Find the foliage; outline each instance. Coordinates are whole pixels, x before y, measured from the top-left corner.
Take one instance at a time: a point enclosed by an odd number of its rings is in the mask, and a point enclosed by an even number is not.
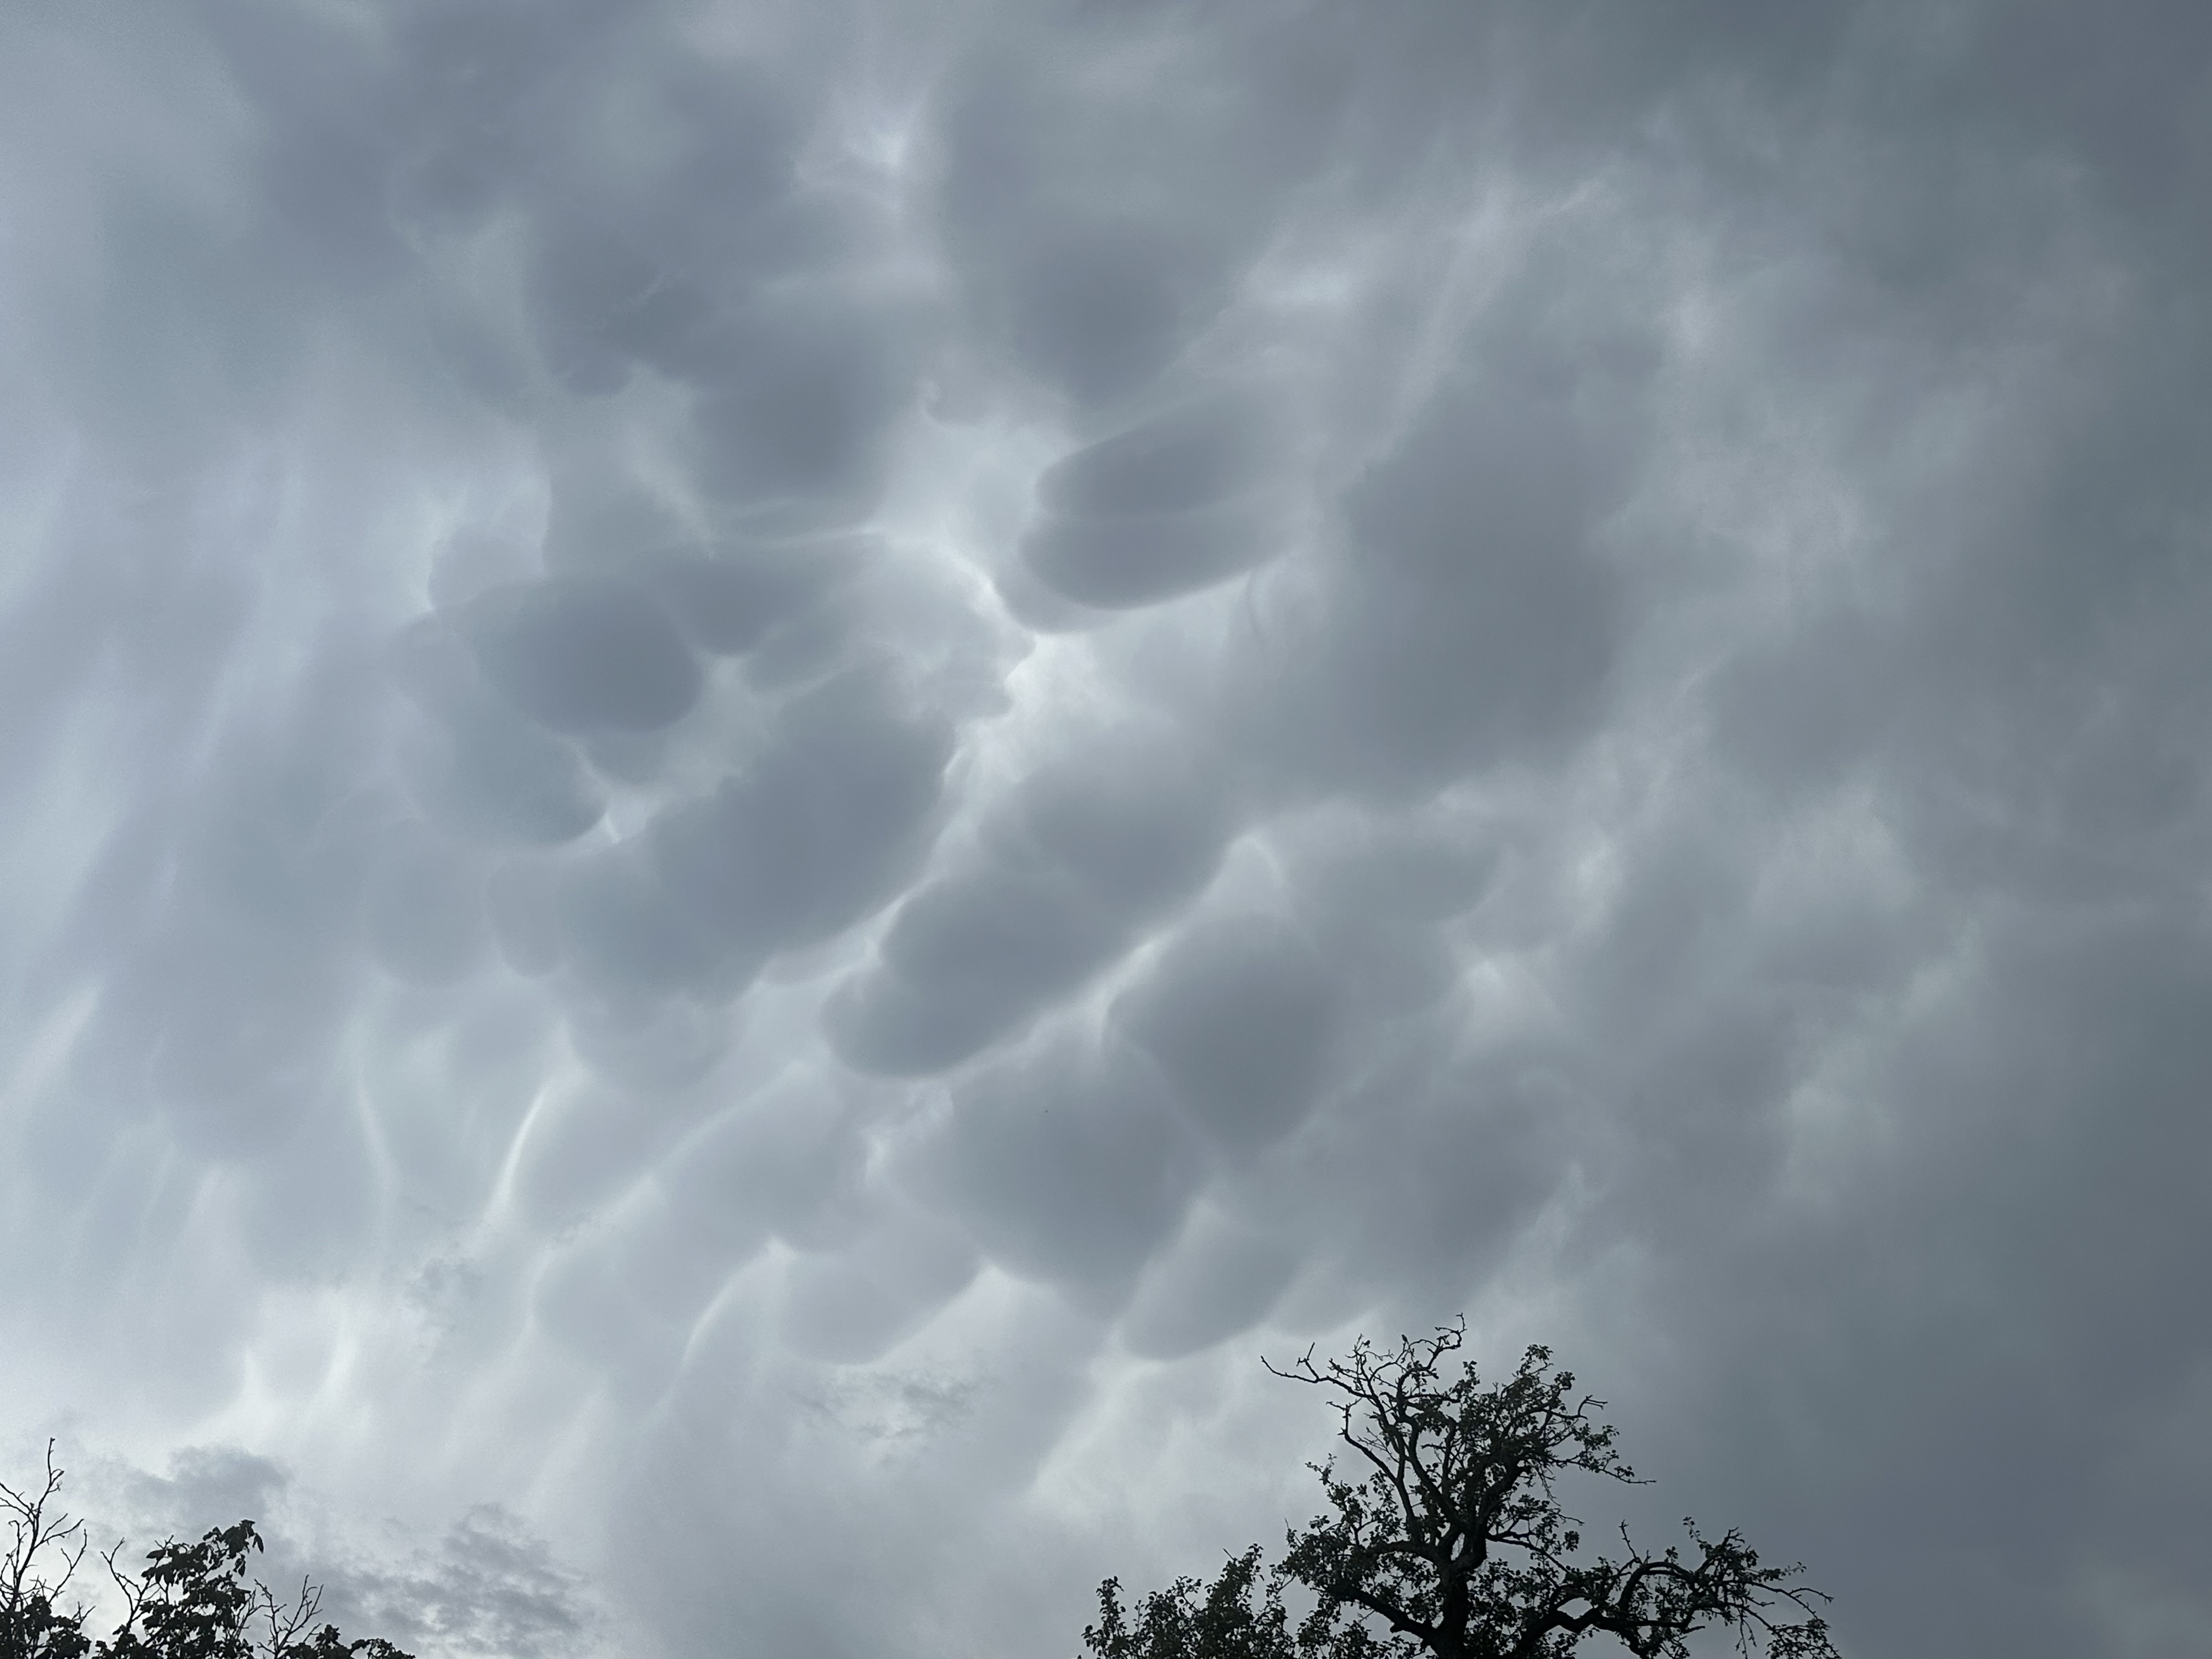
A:
[[[1229,1562],[1210,1588],[1194,1578],[1180,1578],[1169,1590],[1152,1592],[1145,1598],[1133,1623],[1121,1601],[1119,1580],[1108,1578],[1099,1589],[1100,1620],[1083,1632],[1086,1648],[1099,1659],[1290,1659],[1294,1652],[1279,1580],[1271,1577],[1263,1585],[1261,1603],[1255,1611],[1249,1599],[1260,1571],[1261,1552],[1256,1545]]]
[[[1765,1566],[1736,1529],[1711,1537],[1686,1520],[1686,1542],[1654,1553],[1636,1547],[1623,1526],[1619,1555],[1584,1552],[1580,1524],[1561,1509],[1556,1483],[1570,1472],[1630,1484],[1638,1479],[1614,1451],[1614,1431],[1592,1416],[1604,1402],[1577,1395],[1572,1374],[1554,1370],[1547,1349],[1530,1347],[1509,1380],[1486,1386],[1470,1361],[1447,1381],[1447,1363],[1464,1344],[1463,1322],[1383,1350],[1361,1338],[1348,1357],[1316,1364],[1311,1352],[1276,1375],[1332,1393],[1352,1468],[1341,1475],[1334,1461],[1315,1466],[1331,1510],[1288,1534],[1285,1559],[1262,1577],[1257,1547],[1232,1559],[1210,1587],[1188,1578],[1145,1598],[1133,1620],[1110,1578],[1100,1589],[1101,1619],[1083,1638],[1094,1659],[1567,1659],[1590,1637],[1609,1634],[1638,1659],[1688,1659],[1692,1636],[1717,1627],[1731,1632],[1741,1652],[1778,1659],[1837,1659],[1813,1590],[1795,1582],[1802,1568]],[[1302,1589],[1312,1608],[1292,1629],[1283,1601],[1287,1585]]]
[[[64,1596],[87,1550],[82,1522],[62,1512],[57,1501],[63,1478],[49,1443],[43,1486],[21,1492],[0,1482],[0,1510],[10,1526],[10,1543],[0,1563],[0,1659],[412,1659],[381,1638],[346,1640],[332,1623],[319,1624],[321,1591],[305,1581],[296,1596],[283,1599],[249,1571],[250,1557],[266,1547],[251,1520],[207,1532],[193,1544],[167,1540],[147,1553],[143,1575],[134,1576],[119,1566],[120,1542],[101,1558],[121,1599],[125,1614],[109,1637],[96,1639],[85,1629],[89,1613],[81,1603],[64,1606]]]

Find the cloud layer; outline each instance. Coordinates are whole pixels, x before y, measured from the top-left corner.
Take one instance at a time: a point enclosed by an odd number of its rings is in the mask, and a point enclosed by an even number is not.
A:
[[[1301,1466],[1327,1428],[1255,1359],[1468,1313],[1492,1363],[1544,1340],[1612,1400],[1662,1521],[1689,1508],[1811,1564],[1854,1654],[2169,1655],[2204,1628],[2208,1190],[2207,446],[2206,24],[2191,8],[1465,4],[209,3],[14,9],[0,38],[0,1228],[5,1438],[70,1435],[117,1514],[190,1528],[273,1504],[343,1605],[429,1652],[1072,1652],[1096,1579],[1195,1571],[1311,1508]]]

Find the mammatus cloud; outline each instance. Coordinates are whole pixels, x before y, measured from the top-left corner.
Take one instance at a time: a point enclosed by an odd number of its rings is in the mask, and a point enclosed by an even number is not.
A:
[[[2205,491],[2204,25],[2190,9],[1462,5],[417,4],[307,9],[241,1],[141,9],[19,5],[0,39],[0,1374],[14,1442],[71,1434],[125,1518],[186,1529],[264,1508],[346,1605],[423,1652],[1072,1652],[1097,1578],[1196,1571],[1311,1507],[1300,1466],[1326,1431],[1255,1359],[1469,1313],[1488,1355],[1545,1340],[1604,1395],[1663,1499],[1805,1556],[1855,1654],[2166,1655],[2202,1630],[2204,1331],[2191,1316],[2208,1167]]]

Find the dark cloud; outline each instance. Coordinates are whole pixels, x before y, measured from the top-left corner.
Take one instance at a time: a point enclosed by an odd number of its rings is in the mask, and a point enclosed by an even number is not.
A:
[[[1172,1360],[1196,1353],[1254,1328],[1265,1317],[1288,1285],[1302,1252],[1291,1237],[1217,1215],[1194,1216],[1180,1236],[1152,1261],[1125,1318],[1122,1340],[1132,1352],[1146,1358]]]
[[[1089,1052],[1071,1044],[1009,1062],[957,1090],[949,1115],[918,1160],[917,1178],[958,1206],[991,1258],[1011,1273],[1062,1283],[1079,1297],[1118,1298],[1146,1257],[1178,1222],[1201,1173],[1195,1144],[1169,1105],[1161,1079],[1142,1056],[1111,1042]]]
[[[723,350],[724,365],[701,397],[696,412],[697,472],[702,489],[728,511],[837,520],[863,511],[892,418],[910,393],[896,339],[870,308],[785,304],[763,308]]]
[[[422,704],[437,723],[418,732],[404,762],[414,792],[428,813],[465,836],[538,845],[558,845],[582,836],[600,821],[606,793],[569,742],[535,724],[491,690],[453,619],[435,612],[410,625],[395,641],[391,657],[395,679]]]
[[[779,627],[802,615],[848,572],[846,568],[864,551],[851,543],[834,543],[719,557],[702,553],[673,552],[659,556],[644,567],[645,579],[697,649],[720,655],[740,654],[754,648]]]
[[[2197,1639],[2205,1346],[2193,1306],[2203,1184],[2206,511],[2203,21],[2180,5],[1602,9],[1534,3],[817,7],[462,0],[365,13],[15,7],[0,35],[1,335],[0,714],[0,1241],[23,1263],[0,1305],[8,1435],[207,1452],[114,1506],[180,1517],[210,1502],[322,1518],[346,1607],[422,1651],[1025,1651],[1073,1639],[1097,1577],[1163,1580],[1279,1527],[1324,1431],[1249,1360],[1468,1312],[1486,1356],[1547,1340],[1609,1396],[1659,1496],[1812,1562],[1852,1652],[2163,1656]],[[623,1604],[606,1624],[563,1560]],[[361,1542],[388,1515],[422,1550]]]
[[[1229,1149],[1242,1151],[1264,1145],[1291,1128],[1314,1106],[1329,1057],[1335,998],[1322,963],[1309,942],[1281,925],[1236,920],[1201,926],[1162,954],[1147,977],[1114,1012],[1116,1024],[1158,1066],[1176,1102],[1203,1132]]]
[[[1322,763],[1363,785],[1429,787],[1477,767],[1557,751],[1598,719],[1620,641],[1628,591],[1601,531],[1632,486],[1640,424],[1632,415],[1638,370],[1545,346],[1544,333],[1579,329],[1584,319],[1521,308],[1501,301],[1500,340],[1474,339],[1425,392],[1408,421],[1343,494],[1340,538],[1310,591],[1285,588],[1280,626],[1297,644],[1261,658],[1254,719],[1278,727],[1296,765]]]
[[[848,1058],[867,1067],[893,1073],[934,1072],[968,1056],[1038,1006],[1063,995],[1110,955],[1118,943],[1114,926],[1061,882],[997,873],[940,883],[907,901],[883,943],[884,975],[840,1008],[841,1048]]]
[[[978,1251],[965,1229],[928,1216],[910,1213],[894,1217],[834,1251],[801,1257],[787,1275],[779,1333],[797,1354],[844,1364],[877,1358],[920,1328],[973,1281],[979,1262]]]
[[[937,1072],[973,1055],[1109,969],[1141,939],[1146,925],[1209,874],[1218,857],[1223,806],[1163,732],[1149,752],[1106,744],[1076,764],[1049,766],[1026,778],[981,833],[990,856],[965,872],[937,878],[905,900],[883,938],[873,971],[846,988],[831,1008],[831,1029],[847,1060],[863,1068],[899,1075]]]
[[[486,677],[525,714],[556,731],[581,733],[605,727],[618,732],[650,732],[666,726],[690,711],[700,695],[701,674],[672,619],[647,595],[623,583],[552,580],[520,592],[495,591],[476,600],[469,632]]]
[[[1288,422],[1261,386],[1220,388],[1158,411],[1073,453],[1040,474],[1036,487],[1039,516],[1022,540],[1021,555],[1027,574],[1063,599],[1109,611],[1152,605],[1215,585],[1284,552],[1297,537],[1295,489],[1286,507],[1282,477],[1291,457]]]
[[[1218,31],[1191,29],[1170,10],[1075,8],[1063,15],[1068,41],[1034,40],[1025,58],[1016,49],[976,53],[952,82],[939,131],[945,234],[986,349],[1006,354],[1033,381],[1083,407],[1110,407],[1147,391],[1232,305],[1239,277],[1265,245],[1273,207],[1310,170],[1323,165],[1331,106],[1340,97],[1341,75],[1327,56],[1335,32],[1324,22],[1273,31],[1237,14]],[[1127,119],[1129,88],[1144,83],[1146,119]],[[1291,117],[1284,99],[1304,100],[1300,117]]]
[[[754,763],[707,797],[673,806],[649,831],[651,866],[696,925],[732,939],[776,945],[811,943],[857,921],[888,897],[886,889],[926,847],[951,750],[944,726],[895,707],[894,687],[866,671],[853,671],[798,694],[782,713],[772,743]]]

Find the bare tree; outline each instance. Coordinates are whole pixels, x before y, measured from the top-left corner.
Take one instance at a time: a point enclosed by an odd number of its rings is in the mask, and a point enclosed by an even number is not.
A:
[[[42,1483],[20,1491],[0,1481],[0,1514],[5,1515],[10,1533],[4,1558],[0,1558],[0,1659],[79,1659],[91,1645],[82,1629],[85,1613],[81,1605],[65,1610],[61,1602],[87,1549],[82,1522],[61,1510],[58,1499],[64,1473],[55,1462],[55,1444],[48,1441]]]
[[[1346,1358],[1316,1363],[1312,1352],[1274,1374],[1334,1395],[1350,1472],[1340,1475],[1335,1461],[1315,1466],[1333,1511],[1289,1534],[1285,1558],[1261,1585],[1255,1550],[1233,1559],[1211,1588],[1188,1578],[1144,1600],[1133,1619],[1112,1579],[1101,1587],[1101,1620],[1084,1632],[1096,1659],[1566,1659],[1589,1638],[1609,1635],[1638,1659],[1689,1659],[1691,1637],[1715,1627],[1729,1631],[1741,1650],[1778,1659],[1837,1659],[1817,1604],[1826,1598],[1796,1581],[1801,1567],[1767,1567],[1736,1529],[1711,1537],[1686,1520],[1686,1542],[1654,1553],[1637,1547],[1623,1526],[1620,1555],[1585,1553],[1580,1523],[1563,1510],[1556,1484],[1570,1472],[1628,1484],[1638,1479],[1614,1451],[1614,1431],[1594,1417],[1604,1402],[1576,1393],[1572,1374],[1554,1370],[1547,1349],[1528,1348],[1510,1380],[1486,1386],[1471,1361],[1444,1375],[1465,1342],[1463,1321],[1384,1350],[1361,1338]],[[1313,1608],[1293,1629],[1283,1607],[1285,1585],[1303,1587]]]

